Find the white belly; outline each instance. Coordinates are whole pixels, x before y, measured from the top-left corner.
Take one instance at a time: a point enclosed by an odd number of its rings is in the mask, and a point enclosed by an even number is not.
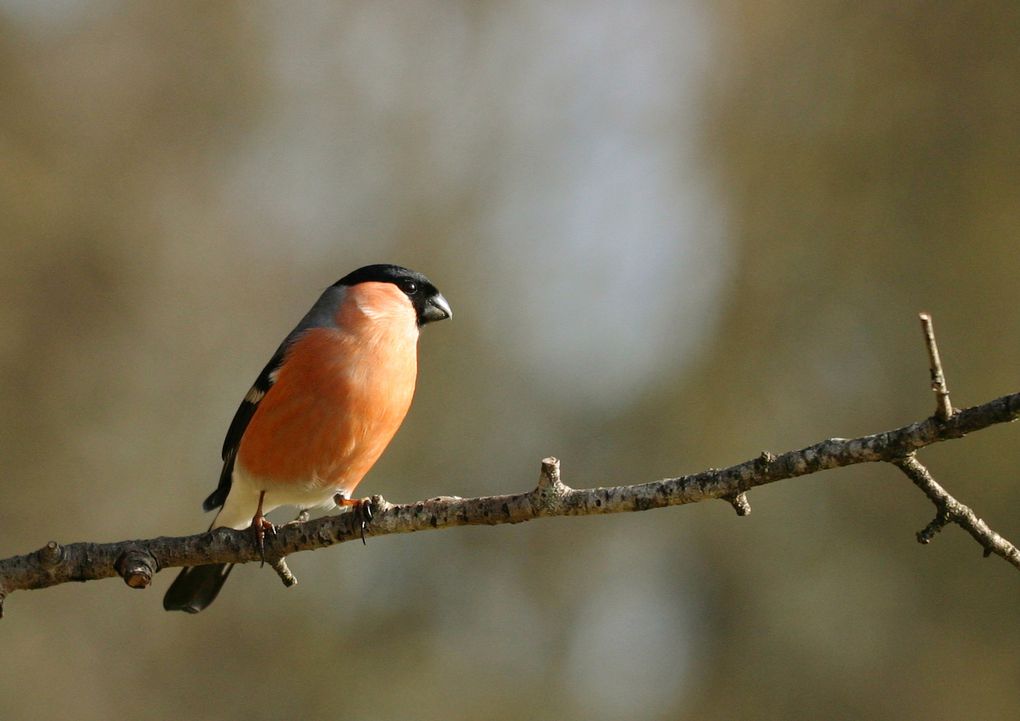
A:
[[[353,489],[338,487],[325,487],[311,479],[283,484],[272,482],[250,475],[240,462],[235,462],[231,488],[225,503],[213,522],[213,527],[228,527],[240,530],[249,527],[258,507],[259,497],[262,489],[267,489],[263,502],[263,514],[282,506],[292,506],[302,509],[333,506],[335,494],[342,493],[349,499]]]

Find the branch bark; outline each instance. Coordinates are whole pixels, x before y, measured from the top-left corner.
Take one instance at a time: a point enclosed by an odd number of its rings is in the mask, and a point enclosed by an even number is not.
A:
[[[372,498],[374,515],[365,533],[372,537],[468,525],[519,523],[545,517],[589,515],[641,511],[720,498],[732,504],[741,516],[751,511],[745,494],[755,487],[834,468],[863,463],[890,462],[902,469],[934,501],[939,515],[919,536],[927,544],[941,526],[956,522],[968,531],[988,553],[998,554],[1020,569],[1020,552],[938,485],[912,456],[917,450],[1001,423],[1013,422],[1020,416],[1020,393],[1014,393],[955,413],[946,421],[933,417],[889,431],[850,439],[831,438],[807,447],[775,455],[765,452],[756,458],[728,467],[640,484],[586,489],[572,489],[561,481],[559,463],[555,458],[544,459],[538,485],[527,493],[472,498],[439,497],[408,504],[391,504],[378,495]],[[147,588],[154,573],[166,568],[214,563],[244,563],[262,560],[251,533],[221,528],[200,534],[101,544],[84,542],[65,545],[52,542],[32,553],[0,560],[0,600],[16,590],[43,588],[72,581],[85,581],[120,576],[133,588]],[[295,582],[282,560],[290,554],[361,539],[362,530],[355,513],[344,513],[281,526],[277,535],[266,540],[266,557],[290,586]]]
[[[288,555],[373,536],[422,531],[456,526],[519,523],[543,517],[590,515],[648,510],[715,499],[726,500],[742,517],[752,511],[746,493],[757,486],[840,467],[863,463],[888,462],[899,467],[936,506],[936,518],[917,534],[918,541],[927,545],[944,526],[953,523],[967,531],[982,547],[986,555],[997,554],[1020,570],[1020,551],[940,486],[915,456],[916,451],[932,444],[958,438],[995,424],[1012,422],[1020,416],[1020,392],[960,411],[952,409],[929,315],[921,314],[937,407],[933,417],[889,431],[851,439],[831,438],[801,449],[774,455],[768,452],[734,466],[640,484],[575,490],[561,482],[559,461],[554,458],[543,459],[538,485],[530,492],[477,498],[439,497],[408,504],[391,504],[378,495],[371,498],[373,518],[366,529],[359,513],[344,513],[307,521],[307,514],[281,527],[277,535],[267,538],[264,558],[251,532],[219,528],[202,534],[100,544],[84,542],[61,545],[52,541],[35,552],[0,560],[0,617],[4,599],[15,590],[39,589],[71,581],[85,581],[120,576],[131,588],[147,588],[156,572],[166,568],[217,563],[244,563],[267,560],[287,587],[297,583],[284,560]]]

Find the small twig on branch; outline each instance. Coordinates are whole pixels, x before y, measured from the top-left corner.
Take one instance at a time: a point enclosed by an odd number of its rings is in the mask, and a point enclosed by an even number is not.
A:
[[[298,583],[297,579],[290,570],[283,556],[272,563],[272,568],[279,576],[285,587],[292,587]]]
[[[947,524],[955,523],[968,532],[984,549],[985,558],[995,552],[1020,570],[1020,554],[1014,546],[989,528],[971,509],[954,498],[939,485],[925,466],[918,461],[915,454],[911,453],[891,461],[918,486],[936,506],[936,515],[928,525],[916,534],[919,543],[928,545]],[[954,414],[935,336],[932,319],[929,313],[920,313],[919,318],[921,322],[929,361],[931,388],[936,396],[935,418],[942,422],[949,421]]]
[[[942,528],[950,523],[955,523],[967,531],[984,549],[985,557],[995,552],[1020,570],[1020,551],[1011,543],[994,531],[967,506],[956,500],[937,483],[926,467],[912,454],[892,462],[898,467],[920,488],[936,507],[936,515],[932,522],[916,535],[921,544],[928,544]]]
[[[742,492],[730,496],[724,497],[733,507],[738,516],[748,516],[751,512],[751,507],[746,493]]]
[[[937,510],[935,519],[917,537],[927,544],[943,526],[954,522],[968,531],[989,554],[997,553],[1020,570],[1020,551],[994,531],[970,510],[947,493],[913,455],[918,449],[975,432],[994,424],[1011,422],[1020,417],[1020,393],[1013,393],[975,407],[953,412],[929,316],[921,314],[938,408],[934,417],[882,433],[850,439],[831,438],[802,449],[774,455],[765,451],[758,457],[730,467],[639,484],[600,488],[572,489],[561,481],[559,460],[544,458],[537,486],[529,492],[476,498],[439,497],[408,504],[390,504],[378,495],[371,499],[374,514],[366,534],[377,536],[467,525],[518,523],[544,517],[590,515],[647,510],[714,499],[726,499],[741,516],[749,513],[748,490],[773,482],[860,463],[887,462],[895,464],[932,500]],[[103,544],[75,543],[62,546],[53,541],[33,553],[0,560],[0,616],[4,600],[12,591],[43,588],[63,583],[121,576],[131,588],[146,588],[157,571],[172,567],[268,560],[287,586],[297,583],[283,559],[290,554],[363,538],[362,518],[354,512],[308,520],[304,518],[280,526],[278,534],[267,540],[264,557],[250,532],[222,528],[187,537],[168,537]]]
[[[935,338],[932,320],[929,313],[920,313],[919,317],[921,321],[929,358],[931,382],[931,388],[935,393],[937,402],[935,415],[941,420],[948,420],[953,413],[953,409],[950,401],[948,389],[938,349]]]

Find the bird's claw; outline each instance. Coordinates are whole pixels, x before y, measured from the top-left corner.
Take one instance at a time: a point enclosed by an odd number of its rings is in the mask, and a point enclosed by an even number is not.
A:
[[[357,519],[360,526],[360,534],[363,545],[367,545],[366,536],[366,530],[373,517],[373,502],[369,499],[362,499],[355,508],[355,513],[358,514]]]
[[[265,536],[267,529],[276,537],[277,531],[273,523],[266,518],[263,513],[263,504],[266,493],[263,489],[260,494],[256,511],[252,519],[251,526],[254,530],[258,547],[260,552],[261,562],[260,567],[264,566],[266,560],[265,553]]]
[[[334,501],[338,507],[344,507],[351,506],[360,527],[360,534],[363,545],[367,545],[366,536],[366,530],[373,517],[373,504],[371,499],[356,500],[347,498],[341,493],[337,493],[334,497]]]
[[[260,553],[261,562],[260,567],[264,565],[266,560],[265,551],[265,539],[267,532],[271,533],[275,538],[277,534],[276,526],[267,518],[260,514],[254,519],[252,523]]]

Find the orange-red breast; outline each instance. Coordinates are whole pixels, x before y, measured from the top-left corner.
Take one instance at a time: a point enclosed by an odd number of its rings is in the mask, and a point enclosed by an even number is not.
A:
[[[218,487],[203,503],[205,510],[220,509],[211,526],[241,529],[264,523],[262,514],[289,504],[302,509],[327,506],[347,500],[392,439],[411,404],[417,373],[417,342],[421,325],[453,316],[448,302],[423,274],[395,265],[370,265],[352,272],[328,288],[279,347],[241,403],[228,430],[222,452],[224,462]],[[164,609],[198,613],[214,600],[232,568],[231,563],[184,568],[164,596]]]

